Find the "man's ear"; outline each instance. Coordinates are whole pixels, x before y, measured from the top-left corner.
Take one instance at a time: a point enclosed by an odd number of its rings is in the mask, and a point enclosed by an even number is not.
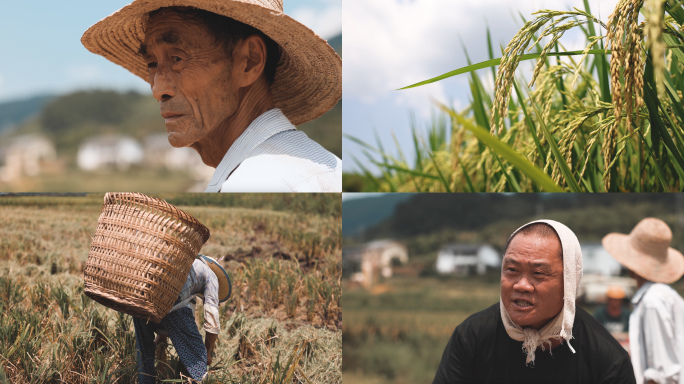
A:
[[[238,72],[233,74],[239,87],[246,87],[252,85],[263,73],[267,56],[267,50],[266,45],[261,36],[255,35],[251,35],[237,43],[233,51],[233,70]]]

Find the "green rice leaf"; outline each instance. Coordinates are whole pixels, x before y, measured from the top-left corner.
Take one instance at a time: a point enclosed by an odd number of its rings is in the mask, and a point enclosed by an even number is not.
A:
[[[548,143],[551,149],[552,153],[558,164],[559,168],[572,192],[581,192],[581,189],[574,177],[559,149],[551,133],[543,120],[542,115],[534,103],[531,103],[538,117],[540,128]]]
[[[475,125],[449,108],[442,106],[442,109],[460,124],[469,131],[473,133],[478,139],[489,147],[497,154],[513,165],[521,172],[527,176],[547,192],[563,192],[563,189],[559,186],[546,174],[527,159],[508,146],[497,138],[493,136],[485,129]]]
[[[404,87],[397,89],[400,90],[408,89],[432,83],[451,77],[476,70],[498,65],[500,64],[502,58],[496,58],[498,59],[488,60],[454,70],[433,78],[426,80]],[[583,51],[570,51],[566,52],[549,52],[547,56],[569,56],[582,55]],[[535,59],[540,57],[540,53],[532,53],[530,54],[526,54],[520,55],[520,61]],[[610,50],[595,49],[593,50],[589,50],[589,54],[609,54]]]

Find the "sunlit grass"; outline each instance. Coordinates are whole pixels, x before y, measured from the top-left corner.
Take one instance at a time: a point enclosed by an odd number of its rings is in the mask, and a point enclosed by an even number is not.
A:
[[[220,307],[221,333],[208,383],[246,383],[341,382],[341,295],[339,261],[341,257],[341,223],[339,198],[323,195],[264,195],[227,196],[207,195],[164,195],[169,200],[178,202],[180,208],[196,217],[211,229],[211,237],[201,252],[213,256],[226,258],[225,266],[233,282],[232,298]],[[83,269],[102,204],[102,195],[89,195],[85,197],[0,197],[0,319],[0,365],[10,382],[128,383],[136,381],[135,342],[131,318],[97,304],[83,294]],[[178,382],[182,377],[174,349],[169,346],[169,369],[158,368],[167,382]]]

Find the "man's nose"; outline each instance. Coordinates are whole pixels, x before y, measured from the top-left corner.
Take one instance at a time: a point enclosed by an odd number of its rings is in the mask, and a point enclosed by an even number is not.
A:
[[[159,102],[167,100],[175,96],[176,92],[175,75],[167,66],[160,65],[155,72],[152,78],[152,86],[153,97]]]
[[[534,291],[534,287],[531,285],[527,277],[523,276],[514,284],[513,288],[517,291],[522,292],[530,292]]]

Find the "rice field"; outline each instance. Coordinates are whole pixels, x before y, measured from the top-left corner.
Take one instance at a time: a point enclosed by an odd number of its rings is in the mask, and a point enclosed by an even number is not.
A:
[[[434,117],[423,135],[414,126],[412,160],[408,161],[401,148],[386,151],[382,143],[370,144],[348,137],[366,149],[366,159],[355,159],[366,191],[421,192],[676,192],[684,190],[684,110],[682,100],[684,89],[684,5],[678,1],[640,0],[620,0],[612,14],[605,21],[594,16],[586,0],[584,6],[564,11],[545,9],[524,17],[521,29],[507,44],[500,57],[494,54],[496,45],[488,37],[481,42],[489,47],[489,59],[404,87],[410,88],[467,74],[470,80],[470,105],[460,111],[446,105],[438,105],[443,113]],[[579,31],[585,38],[585,49],[570,52],[563,45],[563,36],[570,30]],[[530,63],[531,77],[526,79],[521,68]],[[495,83],[493,91],[487,90],[483,83]]]
[[[343,381],[362,384],[395,384],[428,383],[432,381],[446,344],[455,327],[471,314],[486,308],[499,301],[499,285],[490,279],[472,278],[449,279],[394,277],[386,281],[386,285],[375,294],[353,286],[345,285],[343,301],[345,320],[343,326]]]
[[[207,383],[340,383],[342,358],[340,284],[341,224],[339,195],[260,195],[221,197],[185,195],[161,195],[166,199],[197,218],[211,230],[211,237],[201,251],[206,255],[225,258],[224,264],[233,282],[233,297],[220,308],[221,331]],[[84,296],[82,273],[102,203],[102,194],[83,197],[0,197],[0,294],[0,369],[0,383],[131,383],[136,382],[135,339],[131,317],[106,308]],[[173,348],[168,346],[168,363],[157,365],[161,382],[187,382]],[[202,323],[201,308],[198,304],[198,322]]]

